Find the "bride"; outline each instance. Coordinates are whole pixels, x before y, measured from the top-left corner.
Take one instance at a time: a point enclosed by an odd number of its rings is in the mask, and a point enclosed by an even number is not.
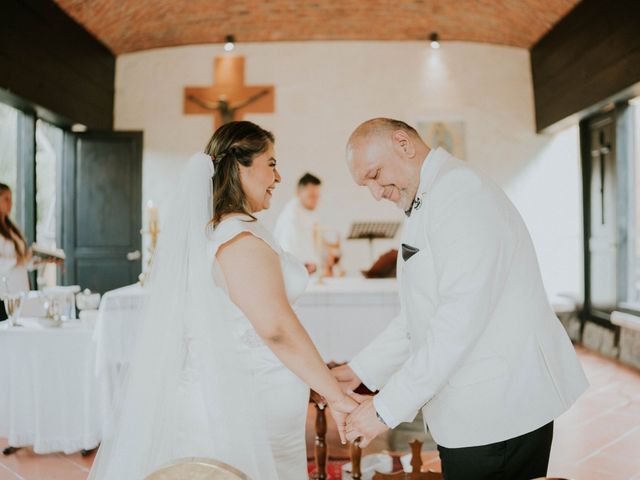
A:
[[[280,179],[275,160],[273,134],[250,122],[231,122],[217,129],[203,154],[192,156],[175,188],[175,194],[160,238],[149,282],[150,289],[136,348],[117,399],[110,430],[106,432],[88,479],[138,480],[164,464],[183,457],[206,457],[232,464],[254,480],[307,479],[304,429],[310,387],[326,399],[344,440],[343,428],[346,415],[358,405],[340,389],[290,305],[306,288],[307,274],[303,265],[281,249],[269,231],[256,220],[254,214],[269,207],[272,195]]]

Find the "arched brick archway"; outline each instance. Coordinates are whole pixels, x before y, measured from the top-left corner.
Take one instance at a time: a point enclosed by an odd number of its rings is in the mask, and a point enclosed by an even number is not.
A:
[[[227,34],[234,34],[239,42],[299,41],[312,40],[426,40],[430,32],[437,31],[441,39],[490,43],[529,48],[577,4],[580,0],[497,0],[491,1],[465,0],[273,0],[194,1],[173,0],[54,0],[60,7],[117,54],[155,48],[202,43],[221,43]]]

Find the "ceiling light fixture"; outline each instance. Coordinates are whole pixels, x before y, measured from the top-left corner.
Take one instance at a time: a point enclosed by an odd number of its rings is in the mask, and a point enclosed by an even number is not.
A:
[[[235,39],[233,35],[226,35],[225,37],[225,41],[224,50],[228,52],[230,52],[234,49],[235,45]]]
[[[440,47],[440,43],[438,38],[438,34],[436,32],[432,32],[430,36],[430,42],[431,48],[435,49],[439,49]]]

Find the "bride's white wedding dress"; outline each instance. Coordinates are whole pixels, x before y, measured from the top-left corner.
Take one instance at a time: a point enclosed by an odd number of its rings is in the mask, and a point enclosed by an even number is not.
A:
[[[306,418],[309,395],[309,387],[289,370],[282,363],[258,335],[250,322],[240,309],[228,299],[225,321],[243,355],[250,359],[249,364],[255,383],[255,394],[260,411],[259,416],[264,422],[255,426],[255,428],[265,429],[280,480],[299,480],[307,477],[305,435]],[[306,289],[308,281],[308,274],[303,264],[292,255],[283,251],[271,233],[260,222],[237,216],[223,220],[209,236],[209,246],[208,250],[213,268],[213,274],[216,285],[226,291],[223,274],[215,258],[219,247],[243,232],[248,232],[268,244],[279,256],[288,302],[293,303]]]
[[[227,218],[214,229],[210,226],[213,165],[209,156],[197,153],[189,161],[176,185],[159,240],[147,288],[146,303],[131,362],[116,397],[114,410],[89,476],[89,480],[140,480],[164,465],[185,457],[205,457],[228,463],[244,472],[253,480],[298,480],[306,478],[305,425],[309,388],[281,363],[260,338],[246,317],[227,295],[223,275],[216,261],[217,248],[243,232],[248,232],[266,242],[279,255],[287,296],[291,302],[305,290],[308,276],[302,264],[281,249],[270,233],[258,222],[246,222],[240,217]]]

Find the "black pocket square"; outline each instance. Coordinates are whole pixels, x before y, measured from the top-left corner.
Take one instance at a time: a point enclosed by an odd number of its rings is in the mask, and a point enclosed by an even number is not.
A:
[[[419,249],[417,248],[403,243],[401,246],[402,248],[402,257],[405,262],[411,258],[414,255],[419,252]]]

